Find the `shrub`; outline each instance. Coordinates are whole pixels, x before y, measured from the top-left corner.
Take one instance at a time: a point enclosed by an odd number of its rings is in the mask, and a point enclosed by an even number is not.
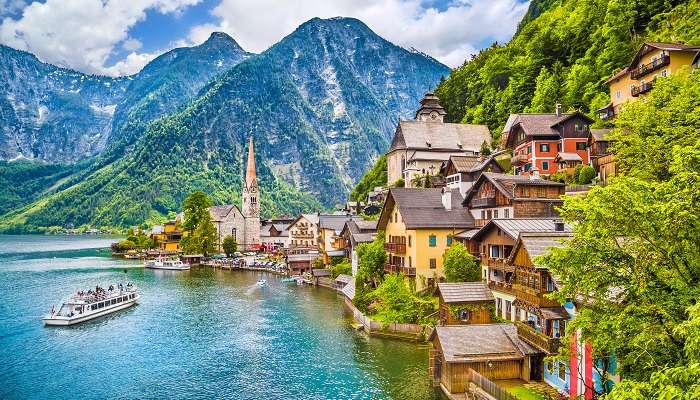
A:
[[[352,274],[352,268],[350,262],[347,260],[343,260],[342,262],[336,263],[336,264],[332,266],[331,271],[333,278],[337,278],[336,277],[341,274],[350,275]]]
[[[581,168],[578,177],[578,179],[577,183],[580,184],[589,184],[592,182],[596,175],[596,173],[593,167],[589,165],[586,165]]]
[[[236,239],[231,235],[229,235],[224,238],[222,245],[223,250],[226,255],[230,257],[232,255],[237,251],[237,244]]]
[[[445,276],[448,282],[473,282],[481,280],[481,269],[477,264],[475,259],[468,251],[465,246],[458,242],[457,242],[444,253],[444,266]]]

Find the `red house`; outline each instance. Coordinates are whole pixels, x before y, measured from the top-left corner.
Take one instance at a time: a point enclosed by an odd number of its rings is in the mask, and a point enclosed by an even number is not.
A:
[[[506,124],[503,132],[506,146],[513,149],[512,164],[515,168],[515,175],[531,175],[535,167],[541,175],[549,175],[558,171],[563,163],[557,161],[565,158],[572,165],[579,163],[587,165],[591,163],[591,156],[588,142],[590,135],[589,125],[594,121],[585,115],[578,112],[566,113],[561,113],[561,105],[557,105],[556,113],[531,113],[511,114]]]

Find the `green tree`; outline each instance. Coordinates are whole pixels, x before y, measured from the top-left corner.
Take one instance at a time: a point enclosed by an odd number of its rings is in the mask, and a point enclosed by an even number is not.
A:
[[[334,264],[331,268],[331,270],[333,278],[335,278],[339,275],[341,274],[350,275],[352,274],[352,267],[350,263],[347,259],[342,260],[344,261]]]
[[[379,157],[371,169],[362,177],[353,190],[350,195],[350,199],[354,201],[366,201],[368,192],[372,191],[376,187],[387,187],[387,158],[385,154]]]
[[[572,181],[577,184],[579,183],[579,176],[583,166],[584,165],[580,164],[575,167],[572,177]]]
[[[222,245],[222,248],[225,254],[229,257],[233,255],[237,250],[237,245],[236,238],[231,235],[229,235],[224,238]]]
[[[186,198],[183,205],[184,221],[182,224],[182,228],[186,231],[191,234],[196,230],[200,223],[209,213],[208,209],[211,207],[211,201],[205,193],[201,191],[195,191]]]
[[[595,169],[592,166],[588,165],[584,165],[580,170],[578,175],[578,179],[577,183],[580,184],[589,184],[592,182],[596,175]]]
[[[491,148],[487,142],[485,141],[483,141],[481,145],[480,152],[481,155],[486,156],[490,156],[491,154]]]
[[[361,311],[366,312],[369,304],[372,300],[372,292],[377,286],[384,276],[384,265],[387,256],[384,250],[384,233],[380,231],[373,242],[360,244],[357,248],[358,260],[358,271],[356,275],[356,293],[353,302]]]
[[[473,282],[481,280],[481,269],[474,258],[469,252],[464,245],[456,241],[450,248],[446,250],[443,256],[443,262],[446,280],[449,282]]]
[[[688,77],[680,76],[657,80],[657,86],[645,98],[622,109],[615,135],[630,147],[616,143],[612,151],[622,167],[622,174],[605,187],[595,187],[584,197],[566,197],[561,212],[562,217],[574,226],[573,236],[564,247],[555,249],[537,261],[562,279],[563,285],[557,293],[559,301],[575,298],[587,299],[567,328],[567,336],[577,329],[592,346],[595,357],[615,354],[620,374],[625,380],[611,391],[610,399],[636,399],[657,398],[658,392],[667,396],[696,388],[700,347],[698,336],[698,300],[700,296],[700,143],[697,133],[700,129],[700,79],[696,73]]]
[[[211,207],[211,203],[207,195],[200,191],[196,191],[188,196],[184,203],[183,208],[185,215],[185,220],[182,225],[185,232],[185,237],[180,241],[180,246],[184,252],[192,254],[199,253],[206,255],[213,253],[216,249],[216,229],[213,224],[208,208]]]

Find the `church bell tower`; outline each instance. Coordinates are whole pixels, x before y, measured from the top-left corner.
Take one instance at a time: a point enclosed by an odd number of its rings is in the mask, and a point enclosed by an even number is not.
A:
[[[260,225],[259,190],[256,173],[253,140],[251,135],[249,142],[247,165],[242,194],[242,214],[244,218],[244,246],[245,250],[252,250],[256,244],[260,244]]]

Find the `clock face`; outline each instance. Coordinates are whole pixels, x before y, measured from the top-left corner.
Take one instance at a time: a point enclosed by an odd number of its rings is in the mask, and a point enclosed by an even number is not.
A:
[[[436,120],[438,117],[438,113],[435,111],[434,111],[430,113],[430,117],[432,120]]]

